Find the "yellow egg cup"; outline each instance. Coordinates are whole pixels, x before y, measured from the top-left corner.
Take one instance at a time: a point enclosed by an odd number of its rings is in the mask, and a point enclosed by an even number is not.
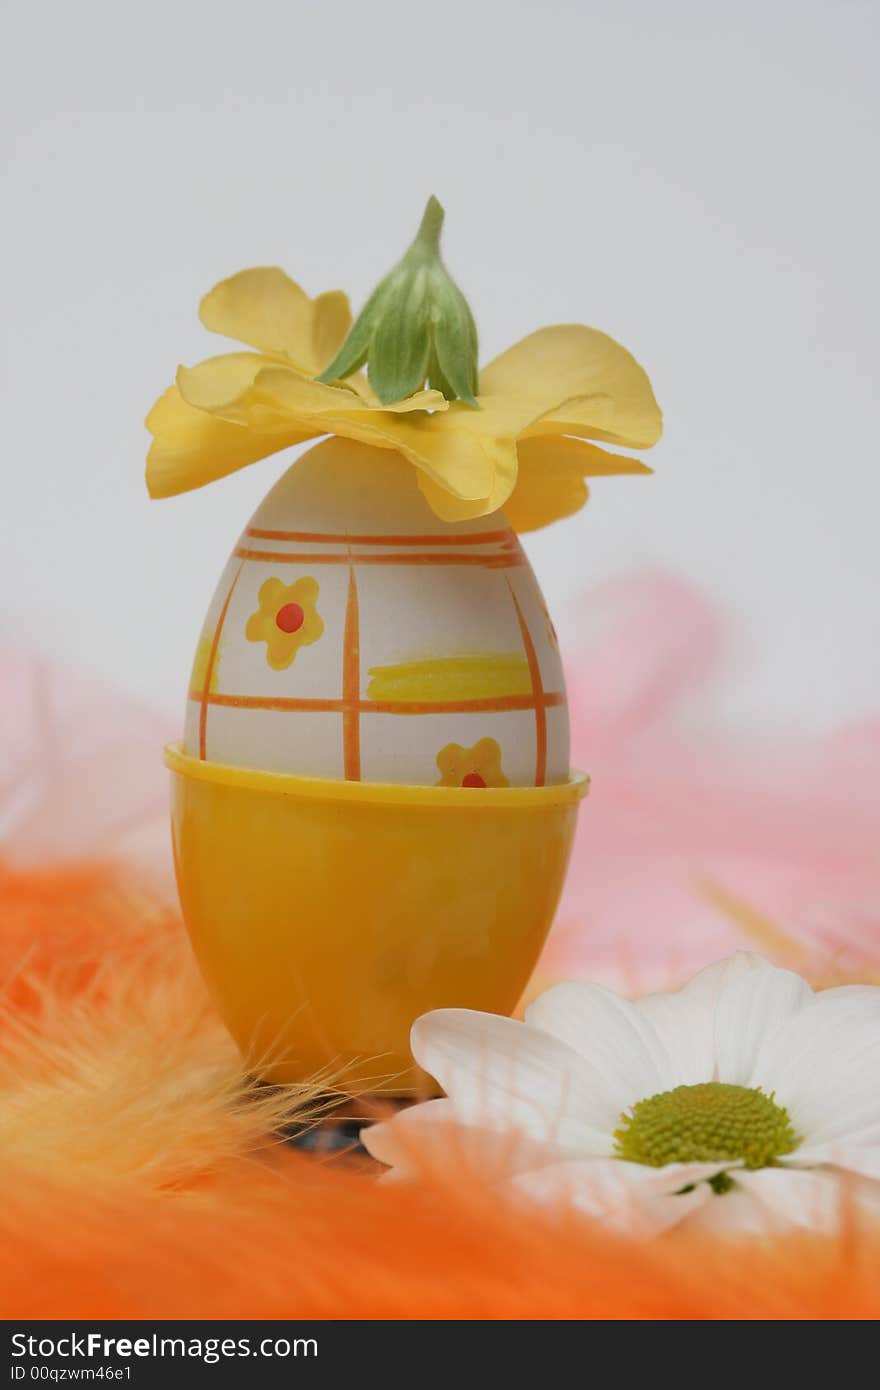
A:
[[[588,791],[588,778],[578,774],[562,786],[489,788],[427,787],[323,780],[262,772],[193,759],[170,745],[165,756],[173,777],[172,818],[175,865],[183,914],[204,979],[251,1072],[264,1082],[291,1083],[324,1076],[326,1084],[399,1095],[427,1093],[433,1085],[414,1064],[409,1049],[410,1026],[426,1010],[457,1006],[509,1015],[522,995],[550,928],[567,869],[579,801]]]

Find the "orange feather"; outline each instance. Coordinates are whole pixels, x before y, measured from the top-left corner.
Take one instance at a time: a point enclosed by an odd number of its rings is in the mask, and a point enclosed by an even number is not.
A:
[[[877,1280],[880,1232],[845,1219],[836,1237],[795,1236],[747,1244],[675,1233],[651,1244],[635,1245],[569,1213],[512,1206],[467,1169],[428,1170],[420,1184],[377,1183],[368,1164],[308,1157],[281,1142],[284,1126],[319,1112],[317,1087],[253,1093],[239,1071],[237,1055],[205,995],[176,915],[154,906],[133,878],[98,864],[43,872],[0,871],[0,964],[9,985],[0,1008],[0,1148],[4,1154],[0,1211],[0,1309],[6,1318],[72,1318],[641,1319],[871,1319],[880,1316]]]

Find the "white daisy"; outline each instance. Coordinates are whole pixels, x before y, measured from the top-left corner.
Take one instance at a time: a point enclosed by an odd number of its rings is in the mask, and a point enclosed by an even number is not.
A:
[[[412,1051],[419,1064],[437,1080],[448,1098],[420,1104],[362,1132],[363,1142],[373,1156],[405,1177],[439,1163],[474,1161],[486,1176],[539,1199],[564,1199],[623,1228],[658,1231],[686,1219],[691,1224],[761,1230],[787,1226],[831,1227],[848,1201],[880,1208],[880,986],[850,986],[814,993],[800,977],[743,952],[698,973],[681,991],[629,1001],[598,985],[574,982],[556,985],[527,1008],[524,1022],[468,1010],[446,1009],[426,1014],[412,1026]]]

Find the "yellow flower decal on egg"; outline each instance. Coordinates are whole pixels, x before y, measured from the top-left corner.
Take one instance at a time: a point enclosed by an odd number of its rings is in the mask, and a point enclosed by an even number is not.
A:
[[[178,370],[176,381],[153,406],[146,423],[153,437],[147,463],[147,487],[154,498],[166,497],[199,487],[299,442],[332,434],[402,454],[416,469],[420,488],[435,514],[451,523],[504,510],[511,525],[519,531],[535,529],[579,510],[588,498],[586,478],[653,471],[638,459],[607,450],[607,444],[645,450],[660,438],[662,419],[646,373],[626,349],[598,329],[571,323],[536,330],[478,371],[476,331],[464,298],[445,270],[438,245],[443,211],[433,198],[410,250],[370,298],[353,326],[347,296],[336,290],[311,298],[279,268],[247,269],[220,283],[201,301],[200,316],[205,327],[248,346]]]
[[[324,623],[316,607],[319,590],[318,582],[310,576],[305,576],[286,586],[279,578],[270,578],[263,583],[258,594],[259,607],[248,619],[245,631],[249,642],[266,642],[266,660],[271,668],[278,671],[287,669],[294,661],[300,649],[317,641],[324,633]]]
[[[501,766],[501,749],[496,740],[486,736],[469,749],[454,743],[447,744],[438,754],[436,760],[441,776],[436,785],[449,787],[494,788],[508,787],[510,783]]]

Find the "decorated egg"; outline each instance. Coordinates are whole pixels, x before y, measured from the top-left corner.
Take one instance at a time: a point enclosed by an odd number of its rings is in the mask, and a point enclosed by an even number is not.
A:
[[[184,745],[189,756],[217,764],[331,780],[465,788],[540,787],[569,780],[569,737],[564,678],[552,622],[524,550],[502,514],[455,523],[444,522],[431,510],[417,485],[415,470],[397,453],[333,437],[298,458],[270,492],[235,545],[210,604],[194,662],[186,710]]]
[[[289,467],[239,537],[210,604],[192,668],[182,747],[170,749],[175,859],[182,909],[203,974],[251,1072],[281,1084],[326,1075],[335,1084],[419,1095],[430,1084],[409,1058],[409,1029],[428,1008],[455,1006],[512,1011],[539,954],[561,890],[585,778],[570,774],[565,685],[552,621],[517,536],[500,510],[485,518],[445,521],[428,506],[411,465],[396,452],[335,436],[312,448]]]
[[[553,624],[517,535],[576,512],[587,501],[587,477],[650,472],[635,458],[599,446],[648,447],[660,434],[660,415],[645,373],[626,350],[598,330],[572,323],[539,329],[478,370],[475,321],[439,253],[443,208],[431,198],[412,246],[352,319],[346,295],[333,290],[311,298],[278,268],[257,266],[218,283],[200,303],[203,324],[247,347],[181,369],[149,414],[148,487],[155,498],[187,491],[295,445],[323,438],[289,467],[244,529],[214,591],[192,665],[182,743],[168,748],[175,864],[182,912],[204,978],[250,1072],[268,1082],[422,1094],[434,1084],[415,1066],[408,1041],[413,1020],[432,1008],[457,1007],[508,1014],[517,1006],[547,936],[562,887],[586,777],[570,770],[565,684]]]

